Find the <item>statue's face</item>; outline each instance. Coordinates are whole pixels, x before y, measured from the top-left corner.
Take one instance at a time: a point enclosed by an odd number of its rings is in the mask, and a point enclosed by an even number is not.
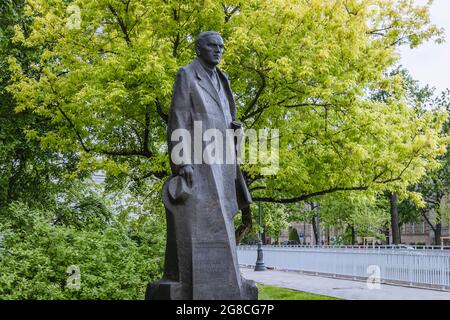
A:
[[[198,56],[206,63],[213,66],[219,64],[223,53],[224,47],[223,39],[217,35],[212,35],[207,37],[200,42],[198,50]]]

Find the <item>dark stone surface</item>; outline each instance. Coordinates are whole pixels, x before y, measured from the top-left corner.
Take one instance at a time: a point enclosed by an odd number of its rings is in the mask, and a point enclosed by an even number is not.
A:
[[[238,164],[236,162],[229,164],[182,163],[177,165],[171,160],[173,175],[164,185],[162,195],[166,210],[167,228],[167,239],[164,272],[163,278],[148,285],[145,299],[225,299],[229,300],[252,299],[256,300],[258,295],[257,288],[254,282],[242,278],[237,259],[233,218],[239,209],[248,206],[251,202],[251,198]],[[193,121],[202,121],[203,131],[210,128],[215,128],[225,135],[225,130],[240,126],[235,122],[236,108],[227,76],[216,67],[220,60],[223,49],[223,41],[218,34],[204,33],[199,36],[196,45],[198,57],[190,64],[180,69],[177,75],[169,118],[168,133],[169,153],[175,145],[170,139],[173,130],[181,128],[189,131],[193,135]],[[210,73],[216,71],[218,82],[214,84]],[[202,146],[204,151],[205,145],[204,141]]]

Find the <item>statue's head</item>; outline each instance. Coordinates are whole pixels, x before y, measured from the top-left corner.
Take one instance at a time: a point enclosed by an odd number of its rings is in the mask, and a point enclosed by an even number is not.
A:
[[[223,40],[219,33],[211,31],[203,32],[199,34],[196,40],[195,44],[197,56],[205,63],[211,66],[215,66],[220,63],[224,49],[224,45]]]

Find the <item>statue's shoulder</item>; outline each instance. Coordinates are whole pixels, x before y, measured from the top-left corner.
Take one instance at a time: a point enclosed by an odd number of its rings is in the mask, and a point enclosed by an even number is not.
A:
[[[192,63],[189,64],[184,66],[180,68],[177,72],[177,76],[185,78],[187,80],[193,79],[193,78],[196,73],[195,65]]]

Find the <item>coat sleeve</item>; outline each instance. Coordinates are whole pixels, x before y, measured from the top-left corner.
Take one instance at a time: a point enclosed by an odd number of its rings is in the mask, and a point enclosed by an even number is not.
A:
[[[191,112],[192,109],[191,102],[190,88],[186,69],[182,68],[177,73],[176,80],[174,85],[172,101],[169,116],[167,135],[169,156],[172,172],[178,175],[181,168],[192,163],[193,162],[184,161],[190,158],[183,158],[183,162],[177,161],[173,161],[172,156],[172,151],[180,142],[180,140],[172,141],[171,137],[173,132],[178,129],[184,129],[191,134],[193,131],[193,124]],[[191,150],[187,150],[191,156],[192,158]]]

